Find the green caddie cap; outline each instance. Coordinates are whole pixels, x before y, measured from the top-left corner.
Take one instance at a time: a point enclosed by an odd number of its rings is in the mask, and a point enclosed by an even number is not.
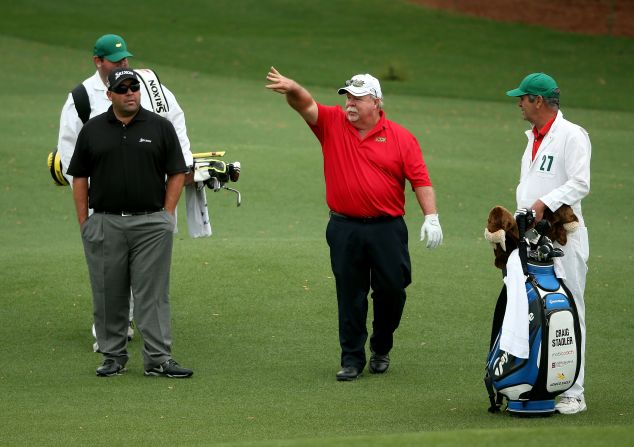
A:
[[[115,63],[125,58],[134,56],[127,50],[127,46],[122,37],[112,34],[106,34],[97,39],[94,47],[93,56],[104,57],[110,61]]]
[[[506,92],[507,95],[513,97],[517,97],[530,94],[530,95],[541,96],[545,98],[559,97],[559,90],[556,81],[550,76],[544,73],[532,73],[525,77],[521,82],[518,88]]]

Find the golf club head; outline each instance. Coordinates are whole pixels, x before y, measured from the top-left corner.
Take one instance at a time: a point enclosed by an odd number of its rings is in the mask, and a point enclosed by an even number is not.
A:
[[[210,177],[209,179],[205,181],[205,184],[211,189],[215,192],[219,190],[222,186],[220,182],[217,177]]]
[[[549,258],[554,248],[552,244],[553,243],[545,243],[541,245],[540,245],[537,250],[539,256],[540,256],[541,260],[545,260]]]
[[[226,187],[228,186],[223,185],[222,188],[233,192],[237,194],[237,205],[235,206],[239,207],[241,204],[241,194],[237,189]]]
[[[228,168],[229,178],[232,182],[237,182],[239,178],[240,174],[240,170],[241,166],[239,161],[235,161],[235,162],[228,164]]]
[[[539,240],[541,236],[541,234],[537,232],[535,228],[531,228],[525,232],[525,237],[531,245],[537,245]]]
[[[558,248],[554,248],[552,252],[550,254],[550,258],[561,257],[565,256],[564,255],[564,253],[562,249]]]
[[[536,224],[534,228],[537,233],[541,235],[545,235],[550,230],[551,226],[550,222],[546,219],[542,219],[541,221]]]

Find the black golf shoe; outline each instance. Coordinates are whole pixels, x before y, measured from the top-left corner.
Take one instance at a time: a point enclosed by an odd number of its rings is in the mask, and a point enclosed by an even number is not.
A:
[[[155,367],[148,370],[145,370],[144,375],[149,376],[165,376],[171,378],[190,378],[193,374],[193,370],[181,367],[174,359],[170,359],[165,362]]]
[[[377,354],[372,352],[369,364],[369,371],[374,374],[381,374],[385,373],[388,369],[390,364],[390,358],[388,354],[382,355]]]
[[[353,380],[357,378],[361,375],[361,371],[359,368],[352,366],[344,366],[341,370],[337,372],[336,377],[337,381],[349,381]]]
[[[102,365],[96,369],[96,375],[100,377],[109,377],[119,375],[125,371],[125,367],[114,360],[109,358],[104,361]]]

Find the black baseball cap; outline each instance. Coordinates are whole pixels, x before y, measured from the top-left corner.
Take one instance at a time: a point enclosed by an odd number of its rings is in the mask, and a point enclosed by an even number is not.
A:
[[[135,82],[132,83],[140,83],[139,79],[136,73],[132,69],[128,68],[119,68],[112,69],[108,75],[108,89],[111,90],[116,87],[122,82],[127,79],[133,79]]]

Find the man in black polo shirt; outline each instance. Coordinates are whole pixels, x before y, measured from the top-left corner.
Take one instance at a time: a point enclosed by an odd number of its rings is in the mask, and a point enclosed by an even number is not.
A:
[[[73,177],[73,192],[93,293],[94,318],[97,340],[105,362],[96,370],[97,376],[113,376],[123,372],[128,359],[127,336],[130,289],[135,297],[134,318],[144,341],[143,351],[145,375],[160,375],[179,378],[190,377],[194,372],[180,366],[171,357],[171,322],[169,299],[169,280],[176,208],[187,170],[177,135],[172,124],[167,120],[140,107],[140,85],[136,74],[130,68],[115,68],[108,76],[108,97],[113,102],[108,111],[89,120],[81,130],[68,171]],[[89,217],[88,208],[94,209],[94,214]]]

